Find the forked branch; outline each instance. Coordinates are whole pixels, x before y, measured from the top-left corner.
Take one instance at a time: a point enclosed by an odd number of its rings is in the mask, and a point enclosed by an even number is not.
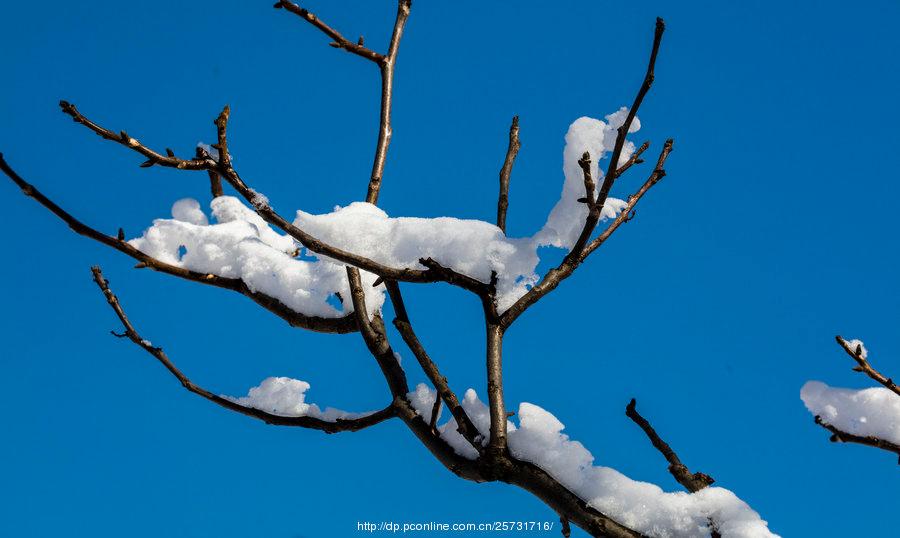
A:
[[[162,348],[155,346],[139,334],[128,318],[115,294],[111,290],[99,267],[95,266],[91,268],[94,280],[125,329],[122,334],[112,333],[117,336],[126,338],[158,360],[182,385],[185,389],[229,410],[264,421],[268,424],[309,428],[331,433],[346,431],[356,431],[379,423],[395,416],[392,404],[381,410],[356,419],[339,419],[333,422],[307,416],[284,416],[270,413],[242,405],[215,394],[195,384],[171,361]]]
[[[381,90],[378,138],[367,192],[366,201],[373,204],[377,203],[384,171],[388,149],[392,135],[391,116],[393,89],[393,78],[399,46],[411,8],[412,0],[399,0],[395,21],[387,52],[383,55],[366,48],[361,35],[357,43],[353,43],[309,11],[292,2],[282,0],[274,4],[274,8],[283,8],[308,22],[333,39],[331,45],[375,62],[380,67],[381,81]]]

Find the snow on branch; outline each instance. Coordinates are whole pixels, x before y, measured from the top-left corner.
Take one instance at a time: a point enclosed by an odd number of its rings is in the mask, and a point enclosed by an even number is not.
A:
[[[541,230],[529,238],[508,238],[496,225],[483,221],[441,217],[436,218],[392,217],[373,204],[357,201],[326,214],[315,215],[298,210],[293,225],[321,241],[339,249],[392,268],[427,271],[426,259],[487,285],[496,274],[496,306],[501,313],[521,297],[540,279],[535,270],[539,262],[538,249],[543,246],[570,248],[576,240],[588,210],[578,199],[583,180],[577,157],[587,151],[601,159],[614,148],[617,128],[627,115],[624,108],[602,121],[585,117],[575,121],[568,131],[564,153],[565,180],[560,198]],[[268,294],[307,316],[338,317],[353,311],[342,263],[324,255],[315,260],[296,259],[294,253],[300,245],[291,237],[277,233],[257,213],[233,197],[221,196],[210,202],[215,224],[209,224],[195,201],[180,200],[173,207],[173,219],[159,219],[140,237],[129,242],[132,246],[167,263],[190,270],[243,280],[253,290]],[[374,313],[384,302],[383,287],[372,288],[376,276],[364,271],[367,304]],[[609,197],[601,215],[614,218],[628,202]],[[626,162],[633,155],[634,145],[628,141],[620,157]],[[333,297],[341,297],[342,310],[331,307]],[[593,174],[603,177],[595,161]],[[632,131],[640,125],[636,119]]]
[[[155,358],[180,382],[185,389],[229,410],[261,420],[269,424],[302,427],[333,433],[343,431],[356,431],[379,423],[396,415],[391,404],[378,412],[355,414],[329,408],[322,412],[317,406],[304,403],[303,392],[310,387],[305,382],[283,378],[269,378],[258,387],[251,389],[248,397],[237,399],[217,395],[194,383],[177,368],[162,349],[140,335],[132,324],[99,267],[91,268],[94,280],[125,329],[123,333],[110,332],[120,338],[126,338]]]
[[[862,340],[847,340],[837,335],[836,340],[842,348],[857,364],[852,370],[863,373],[884,386],[861,389],[834,388],[818,381],[809,381],[802,387],[800,395],[806,407],[815,416],[815,423],[832,433],[830,440],[834,442],[850,442],[879,448],[900,455],[900,390],[892,380],[874,369],[868,361],[868,352]]]
[[[390,391],[391,405],[372,413],[351,413],[306,402],[309,383],[285,377],[268,377],[242,397],[219,396],[191,382],[162,351],[137,333],[97,267],[93,277],[126,330],[121,334],[158,360],[186,389],[222,407],[273,424],[299,426],[331,432],[357,430],[396,416],[446,468],[468,481],[503,481],[531,492],[559,514],[566,534],[570,522],[597,536],[629,537],[655,536],[774,537],[758,514],[728,490],[709,486],[713,480],[699,472],[692,474],[631,405],[633,416],[669,461],[674,473],[691,492],[668,493],[654,485],[630,479],[611,468],[594,465],[594,457],[586,448],[563,433],[564,425],[550,413],[531,403],[520,403],[517,424],[508,419],[503,393],[502,344],[506,329],[530,306],[554,289],[618,229],[633,218],[636,203],[666,175],[664,165],[674,145],[671,139],[662,146],[655,166],[641,186],[627,200],[610,197],[616,179],[641,160],[650,143],[637,147],[626,137],[639,130],[638,109],[653,83],[655,65],[665,25],[657,18],[646,74],[630,107],[622,107],[602,120],[585,117],[574,120],[565,136],[562,189],[543,226],[530,236],[514,238],[505,235],[511,170],[519,148],[517,117],[510,128],[509,144],[501,172],[496,224],[480,220],[391,216],[377,205],[391,134],[393,72],[412,0],[397,0],[397,14],[386,54],[366,47],[362,38],[355,43],[307,10],[289,1],[278,1],[274,6],[295,14],[334,40],[331,45],[376,63],[381,75],[379,131],[366,198],[318,215],[298,210],[293,221],[280,215],[265,196],[245,183],[234,167],[227,134],[231,110],[227,105],[216,119],[216,144],[197,146],[194,159],[179,159],[173,151],[157,152],[124,132],[111,131],[84,116],[70,102],[60,102],[63,112],[98,135],[143,155],[142,167],[160,166],[207,172],[212,198],[208,215],[197,200],[181,199],[172,204],[172,218],[159,218],[140,236],[128,241],[122,230],[113,238],[81,223],[20,177],[0,158],[0,167],[22,190],[78,232],[140,261],[138,265],[190,280],[236,290],[296,325],[326,332],[359,332],[381,370]],[[486,342],[487,406],[471,388],[460,401],[415,333],[400,292],[399,282],[445,282],[476,294],[482,301]],[[420,385],[411,391],[381,316],[386,289],[396,314],[394,324],[436,390]],[[541,246],[567,250],[563,262],[542,277],[536,274]],[[224,196],[223,182],[231,186],[241,197]],[[443,401],[452,416],[439,425]],[[864,353],[855,357],[867,375]],[[601,220],[612,222],[594,237]]]
[[[519,424],[507,423],[509,452],[516,459],[535,464],[592,507],[630,528],[648,536],[668,537],[675,536],[708,536],[717,531],[721,537],[748,538],[775,537],[757,513],[729,490],[718,487],[704,487],[691,492],[665,492],[654,484],[634,480],[609,467],[594,466],[594,456],[579,442],[562,433],[564,426],[553,414],[534,404],[522,402],[517,410]],[[474,389],[469,389],[460,403],[482,436],[485,446],[489,441],[490,418],[488,408],[478,397]],[[457,430],[457,423],[453,418],[438,427],[439,434],[462,456],[473,460],[479,455]],[[436,393],[421,383],[409,397],[419,414],[429,419]],[[715,521],[715,530],[710,522]]]

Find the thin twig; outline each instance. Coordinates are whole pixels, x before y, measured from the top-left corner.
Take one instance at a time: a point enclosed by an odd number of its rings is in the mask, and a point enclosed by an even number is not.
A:
[[[837,342],[844,350],[847,354],[857,362],[858,366],[853,368],[855,371],[863,373],[900,397],[900,387],[890,378],[885,376],[876,370],[871,366],[863,352],[862,345],[853,348],[850,342],[839,335],[835,337]]]
[[[108,303],[121,322],[125,330],[122,334],[112,333],[117,336],[125,337],[154,357],[180,382],[185,389],[229,410],[264,421],[269,424],[302,427],[332,433],[344,431],[356,431],[379,423],[395,416],[393,406],[390,405],[379,411],[356,419],[339,419],[333,422],[307,416],[296,417],[273,414],[254,408],[241,405],[211,392],[195,384],[171,361],[162,348],[155,346],[139,334],[128,318],[115,294],[111,290],[99,267],[95,266],[91,268],[94,281],[103,293]]]
[[[519,118],[517,115],[513,117],[509,132],[509,140],[506,155],[499,176],[500,189],[498,199],[497,226],[506,234],[506,224],[508,205],[508,197],[511,173],[518,152],[520,148],[519,135]]]
[[[359,56],[379,64],[384,61],[384,56],[365,47],[362,42],[362,37],[358,43],[354,43],[346,38],[336,30],[319,19],[316,15],[292,2],[282,0],[275,3],[273,7],[277,9],[283,8],[306,21],[324,33],[334,41],[329,44],[336,48],[342,49]]]
[[[673,148],[673,140],[669,139],[664,145],[655,168],[640,188],[628,198],[626,205],[620,213],[609,226],[584,248],[581,255],[576,259],[566,259],[557,267],[549,271],[540,282],[520,298],[501,315],[501,325],[505,328],[509,327],[522,313],[553,290],[564,280],[569,277],[588,256],[608,239],[623,224],[631,220],[632,212],[637,204],[644,195],[665,176],[664,164]]]
[[[387,53],[380,65],[381,79],[382,83],[380,100],[379,131],[370,179],[367,190],[366,203],[377,204],[386,161],[388,148],[392,137],[391,117],[393,90],[393,80],[399,46],[412,4],[411,0],[399,0],[395,22]]]
[[[62,99],[59,103],[61,110],[72,118],[75,122],[85,126],[103,138],[112,141],[129,148],[148,158],[140,167],[146,167],[157,165],[187,170],[207,170],[213,163],[205,159],[179,159],[169,150],[165,156],[140,143],[137,139],[130,136],[124,131],[116,133],[93,122],[81,114],[74,105]]]
[[[645,433],[653,445],[665,458],[669,463],[668,469],[674,478],[690,492],[696,492],[714,483],[714,479],[708,475],[700,472],[693,473],[684,465],[671,447],[657,433],[647,420],[636,411],[636,400],[632,399],[626,408],[626,415],[638,425]]]
[[[681,461],[670,445],[663,440],[647,420],[636,411],[636,399],[632,399],[626,408],[626,415],[636,423],[645,433],[653,445],[665,458],[669,463],[668,470],[675,480],[692,493],[702,490],[716,481],[710,476],[701,472],[692,473]],[[722,538],[714,519],[708,518],[711,531],[711,538]]]
[[[598,193],[596,200],[591,200],[591,207],[598,211],[590,211],[584,225],[581,233],[574,246],[566,256],[566,260],[576,260],[581,254],[581,250],[587,242],[597,224],[613,184],[618,176],[619,159],[628,133],[639,108],[645,96],[649,90],[655,78],[654,72],[655,64],[665,27],[664,21],[657,17],[653,43],[646,73],[643,81],[623,124],[617,128],[617,135],[606,173]]]

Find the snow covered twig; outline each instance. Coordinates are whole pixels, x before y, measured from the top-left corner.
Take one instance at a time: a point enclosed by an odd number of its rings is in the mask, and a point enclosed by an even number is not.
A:
[[[123,309],[117,297],[111,290],[99,267],[95,266],[91,268],[94,281],[103,293],[107,302],[121,322],[125,330],[122,334],[111,331],[114,336],[128,339],[158,360],[182,385],[185,389],[229,410],[252,417],[273,425],[302,427],[332,433],[347,431],[357,431],[394,417],[395,413],[392,404],[383,409],[356,419],[340,419],[329,421],[309,416],[285,416],[238,404],[231,400],[215,394],[193,383],[169,358],[161,347],[154,346],[151,342],[140,335],[130,321]]]
[[[883,386],[858,390],[834,388],[817,381],[808,381],[801,390],[801,399],[814,417],[815,424],[831,432],[830,441],[854,443],[881,449],[898,455],[898,464],[900,464],[900,389],[893,381],[872,367],[868,360],[868,351],[861,340],[847,340],[840,336],[835,336],[837,343],[857,364],[853,370],[864,374]]]

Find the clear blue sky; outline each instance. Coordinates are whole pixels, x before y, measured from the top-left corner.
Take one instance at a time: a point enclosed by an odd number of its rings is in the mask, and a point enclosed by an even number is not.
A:
[[[432,2],[416,0],[396,76],[394,137],[380,203],[390,214],[492,219],[509,119],[520,114],[523,146],[513,175],[509,230],[519,236],[537,230],[560,193],[563,137],[569,122],[582,115],[602,116],[631,101],[642,75],[656,15],[669,22],[653,88],[641,111],[641,139],[677,139],[666,179],[640,204],[637,216],[577,274],[519,321],[506,340],[506,394],[510,407],[527,400],[553,411],[598,460],[631,476],[677,489],[662,460],[622,411],[631,396],[692,469],[705,471],[747,501],[783,536],[884,535],[900,500],[896,460],[890,454],[863,447],[831,444],[803,407],[797,393],[807,378],[855,388],[868,385],[833,342],[833,334],[864,338],[876,364],[900,377],[900,259],[896,246],[898,104],[897,2],[847,3]],[[89,266],[100,263],[144,336],[163,346],[191,378],[217,392],[240,395],[269,374],[309,380],[309,400],[348,409],[373,409],[387,403],[384,382],[358,336],[329,336],[291,329],[241,296],[130,268],[133,261],[76,235],[7,183],[1,186],[7,231],[0,270],[5,287],[0,327],[3,424],[0,536],[353,537],[357,520],[555,520],[554,513],[528,494],[503,484],[467,484],[443,469],[398,421],[359,433],[328,436],[312,431],[271,427],[213,406],[186,392],[149,356],[108,334],[118,324],[90,279]],[[283,211],[321,212],[363,197],[377,124],[377,71],[359,58],[328,48],[326,37],[265,1],[181,2],[8,2],[0,19],[0,150],[21,173],[82,219],[112,233],[121,225],[133,237],[184,195],[208,201],[203,175],[137,167],[140,158],[91,134],[57,111],[61,97],[112,128],[185,155],[215,134],[212,120],[225,103],[232,105],[231,146],[239,169]],[[416,287],[407,291],[411,313],[424,340],[457,390],[484,387],[480,314],[476,301],[455,289]],[[394,15],[394,2],[311,2],[309,7],[346,33],[383,50]],[[646,165],[617,184],[618,195],[630,193],[648,170]]]

